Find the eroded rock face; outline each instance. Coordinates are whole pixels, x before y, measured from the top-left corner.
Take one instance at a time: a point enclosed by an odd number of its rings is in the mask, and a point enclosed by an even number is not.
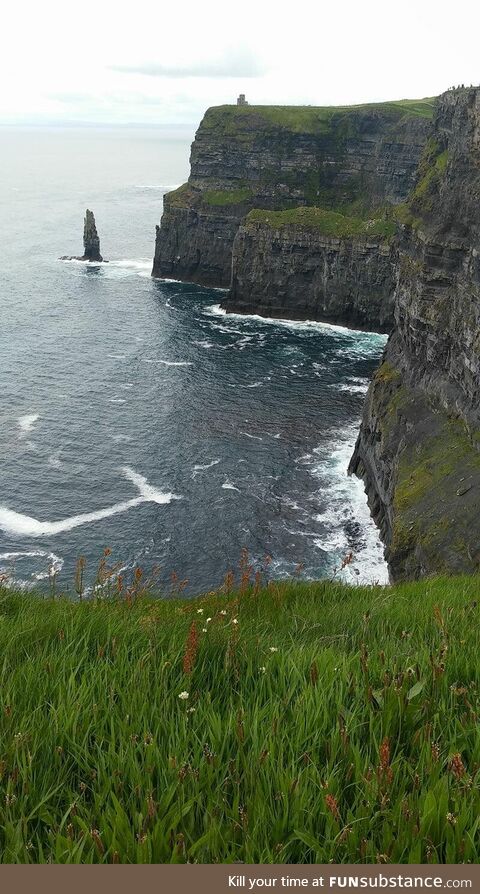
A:
[[[234,240],[231,290],[223,304],[228,310],[243,313],[259,313],[267,316],[319,320],[388,333],[393,326],[393,297],[395,285],[395,249],[391,241],[383,238],[361,236],[346,238],[328,237],[312,229],[293,225],[278,229],[267,224],[253,222],[240,227]]]
[[[157,233],[152,275],[227,287],[233,282],[232,303],[226,302],[227,310],[249,303],[253,308],[261,293],[257,290],[250,300],[240,284],[251,282],[237,263],[243,255],[240,240],[234,254],[233,247],[237,232],[252,209],[286,209],[299,206],[319,206],[367,216],[377,208],[404,201],[414,181],[415,171],[431,125],[422,106],[421,112],[393,103],[347,109],[325,109],[284,107],[226,106],[209,109],[205,115],[192,146],[191,173],[188,183],[165,196],[162,221]],[[285,296],[284,315],[301,316],[303,306],[316,304],[319,314],[322,305],[317,288],[308,300],[299,292],[297,305],[292,294],[296,284],[281,281],[281,272],[286,269],[286,262],[275,268],[269,293],[268,270],[263,270],[261,290],[262,306],[256,309],[265,313],[278,309],[278,287]],[[342,260],[349,263],[355,253],[347,245],[344,252],[332,250],[331,255],[336,271],[332,275],[339,283],[350,278],[354,294],[352,304],[361,305],[362,282],[355,290],[351,274],[340,270]],[[355,258],[361,267],[362,258],[370,263],[372,253],[358,251]],[[370,325],[358,310],[358,325]],[[321,249],[316,252],[321,263],[326,253]],[[248,256],[253,258],[254,244],[250,242]],[[293,244],[291,253],[300,256],[301,252]],[[262,268],[259,256],[255,261],[257,272]],[[361,279],[368,280],[369,272],[360,272]],[[281,244],[288,253],[287,241],[284,236]],[[295,275],[301,279],[299,268]]]
[[[84,220],[84,234],[83,238],[84,248],[83,260],[102,262],[103,259],[100,253],[100,242],[96,227],[94,213],[87,208]]]
[[[386,544],[386,553],[394,580],[436,572],[478,571],[480,560],[480,302],[480,88],[450,91],[439,98],[434,121],[434,130],[421,163],[416,186],[409,200],[399,243],[398,282],[395,298],[395,327],[380,368],[370,386],[351,470],[364,478],[370,505]]]

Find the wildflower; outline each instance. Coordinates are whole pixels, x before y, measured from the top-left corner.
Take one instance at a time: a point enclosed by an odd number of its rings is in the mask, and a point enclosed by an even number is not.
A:
[[[187,713],[194,713],[196,710],[197,709],[193,706],[191,706],[191,707],[187,709]]]
[[[446,819],[450,825],[454,826],[457,822],[457,818],[454,813],[448,812],[446,815]]]
[[[101,840],[101,833],[98,829],[92,828],[90,830],[90,834],[92,838],[98,853],[103,856],[105,850],[104,846]]]
[[[221,610],[220,613],[220,615],[225,616],[227,615],[227,611],[225,610]]]
[[[203,629],[202,627],[202,632],[205,633],[207,632],[207,628],[205,626]]]
[[[449,763],[449,768],[454,777],[458,780],[465,776],[466,771],[460,753],[455,753],[452,757]]]
[[[260,666],[259,669],[260,672],[262,673],[266,673],[266,667],[264,666]]]
[[[269,646],[269,650],[271,653],[275,653],[278,652],[278,647],[271,646],[270,648]]]
[[[198,610],[197,608],[197,613],[199,614],[203,614],[204,609],[203,608],[199,608]]]
[[[233,619],[232,620],[232,624],[236,625],[238,624],[238,620],[235,618]]]
[[[389,787],[393,780],[393,771],[390,765],[390,741],[388,737],[385,737],[382,742],[379,749],[379,760],[378,775],[379,781],[385,781]]]
[[[196,659],[198,650],[198,637],[196,623],[192,622],[188,633],[183,661],[183,669],[184,673],[188,674],[192,673]]]
[[[325,799],[326,805],[333,818],[338,822],[340,821],[340,814],[337,800],[332,794],[327,794]]]
[[[187,700],[189,697],[189,692],[185,691],[183,691],[177,696],[182,700]]]
[[[209,617],[206,620],[207,625],[212,619],[213,618]]]

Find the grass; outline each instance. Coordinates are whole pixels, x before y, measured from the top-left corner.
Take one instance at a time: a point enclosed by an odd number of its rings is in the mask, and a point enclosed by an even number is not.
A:
[[[213,207],[217,206],[240,205],[250,201],[254,194],[250,188],[240,187],[241,188],[226,190],[206,190],[202,191],[201,198],[202,203]]]
[[[0,849],[2,862],[123,862],[372,863],[478,862],[480,815],[480,666],[478,660],[479,578],[437,579],[391,587],[346,587],[335,582],[247,585],[244,574],[242,592],[219,592],[194,601],[115,598],[76,602],[0,590],[1,695],[0,700]]]
[[[294,133],[304,133],[317,134],[329,132],[332,126],[345,124],[348,117],[354,123],[359,113],[363,114],[367,112],[378,113],[390,118],[394,121],[406,116],[432,119],[435,97],[415,100],[404,99],[396,101],[344,106],[285,106],[251,105],[246,106],[224,105],[208,109],[202,123],[202,129],[222,130],[226,134],[242,131],[251,126],[258,128],[259,121],[263,120],[264,129],[279,127]]]
[[[434,202],[439,185],[446,172],[449,158],[448,149],[442,149],[435,139],[431,138],[427,142],[419,165],[416,185],[407,202],[407,213],[413,214],[413,226],[415,226],[415,216],[420,218],[432,212]]]
[[[389,239],[396,233],[396,224],[394,220],[383,218],[368,220],[364,220],[358,217],[350,217],[337,212],[316,207],[298,207],[280,211],[274,211],[255,209],[250,212],[245,220],[247,226],[259,223],[267,225],[275,229],[281,229],[292,226],[299,226],[316,231],[326,236],[342,238],[360,236],[374,236]]]

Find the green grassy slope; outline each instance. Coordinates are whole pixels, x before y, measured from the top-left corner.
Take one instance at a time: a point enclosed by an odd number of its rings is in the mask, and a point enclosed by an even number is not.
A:
[[[275,211],[255,209],[248,214],[245,222],[247,227],[258,223],[266,225],[274,229],[282,229],[293,226],[299,226],[303,228],[312,230],[328,237],[344,238],[355,237],[381,237],[387,239],[392,237],[396,231],[395,221],[381,216],[368,220],[317,207],[308,207],[304,206],[281,211]]]
[[[389,588],[351,588],[333,583],[286,583],[191,601],[138,599],[134,604],[112,600],[77,604],[0,590],[0,849],[3,862],[328,862],[479,862],[480,758],[478,628],[478,577],[426,581]]]
[[[321,133],[329,130],[333,122],[339,123],[349,116],[353,119],[360,113],[379,113],[395,121],[405,116],[412,116],[432,119],[435,99],[436,98],[411,99],[345,106],[289,106],[249,105],[245,106],[227,105],[208,108],[202,123],[202,130],[213,129],[218,132],[233,133],[248,128],[250,120],[257,128],[262,119],[265,129],[281,127],[294,133]]]

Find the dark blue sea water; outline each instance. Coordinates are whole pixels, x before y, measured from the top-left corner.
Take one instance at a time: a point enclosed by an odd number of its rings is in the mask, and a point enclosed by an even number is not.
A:
[[[160,220],[163,192],[187,178],[190,134],[185,131],[119,129],[71,130],[0,130],[0,246],[0,568],[13,579],[29,583],[47,579],[50,565],[58,571],[58,586],[72,585],[76,558],[85,555],[90,581],[104,546],[112,549],[112,559],[131,569],[139,563],[148,574],[157,565],[166,589],[172,573],[189,580],[188,593],[216,587],[246,548],[255,564],[270,555],[269,576],[291,575],[300,564],[303,577],[329,576],[350,549],[356,558],[344,573],[355,580],[386,580],[382,548],[367,509],[362,484],[346,475],[368,381],[386,338],[314,323],[292,323],[224,315],[219,308],[221,292],[173,282],[150,280],[155,224]],[[81,253],[83,214],[87,205],[95,211],[106,265],[58,261],[60,255]]]

